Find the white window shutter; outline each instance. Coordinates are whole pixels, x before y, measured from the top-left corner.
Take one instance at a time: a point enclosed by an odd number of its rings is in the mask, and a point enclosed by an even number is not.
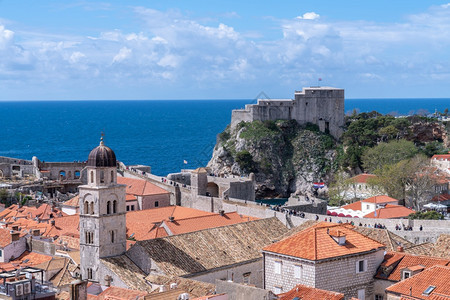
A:
[[[368,261],[366,260],[364,260],[364,271],[365,273],[368,269],[367,270]]]

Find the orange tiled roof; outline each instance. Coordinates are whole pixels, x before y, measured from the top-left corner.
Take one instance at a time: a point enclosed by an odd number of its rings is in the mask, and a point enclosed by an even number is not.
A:
[[[431,159],[434,160],[432,159],[441,160],[450,160],[450,154],[444,154],[440,155],[433,155]]]
[[[148,293],[144,291],[140,291],[111,286],[106,289],[98,295],[99,299],[107,299],[128,300],[132,300],[139,299],[144,297],[149,294]]]
[[[52,256],[41,254],[34,252],[25,251],[23,254],[8,263],[0,263],[0,270],[3,270],[8,271],[17,269],[23,267],[30,266],[34,266],[52,260]],[[27,263],[23,261],[28,260]]]
[[[74,197],[69,200],[65,201],[63,204],[63,205],[68,206],[75,207],[79,207],[79,195],[78,195]]]
[[[375,212],[372,212],[364,216],[364,218],[374,218],[387,219],[398,218],[402,218],[406,217],[415,212],[414,210],[407,208],[401,205],[394,205],[388,204],[384,207],[376,209],[376,215],[375,217]]]
[[[382,279],[386,279],[392,281],[400,281],[402,277],[401,270],[405,268],[416,268],[420,266],[427,269],[436,265],[448,265],[450,262],[450,260],[446,259],[439,258],[427,256],[415,255],[410,254],[401,252],[389,252],[385,255],[385,259],[381,265],[383,267],[391,267],[392,271],[388,274],[383,274],[381,269],[377,274],[376,277]]]
[[[127,201],[136,201],[137,199],[137,197],[135,195],[131,194],[126,194],[125,199]]]
[[[295,286],[292,290],[278,295],[278,300],[291,300],[296,297],[303,300],[318,300],[316,299],[325,300],[344,300],[344,294],[339,293],[320,289],[299,284]]]
[[[10,244],[11,242],[11,234],[9,229],[4,228],[0,228],[0,247],[3,248]]]
[[[446,193],[448,194],[441,194],[433,197],[431,201],[445,201],[450,200],[450,194]]]
[[[169,221],[165,221],[165,225],[170,231],[173,235],[191,232],[205,229],[212,228],[229,225],[250,221],[257,220],[258,218],[244,216],[240,215],[236,212],[231,212],[223,215],[217,214],[212,215],[198,216],[182,219],[174,219],[174,222]]]
[[[378,176],[371,174],[364,173],[355,176],[349,179],[352,181],[358,183],[367,183],[367,180],[370,178],[375,178]]]
[[[450,267],[446,266],[436,265],[409,278],[399,282],[385,289],[388,294],[393,293],[399,295],[404,295],[406,296],[410,295],[416,299],[447,299],[444,297],[450,297],[450,286],[448,283],[450,280]],[[423,295],[424,291],[431,286],[435,286],[434,290],[428,295],[430,296]]]
[[[366,200],[361,200],[361,202],[373,203],[380,204],[394,202],[398,202],[398,200],[390,197],[386,195],[378,195],[380,196],[376,196],[365,199]]]
[[[361,201],[359,201],[343,206],[342,207],[342,208],[347,209],[349,209],[357,211],[357,210],[361,211],[362,209],[361,205]]]
[[[351,226],[344,224],[337,224],[322,222],[317,225],[304,230],[297,233],[292,236],[275,243],[264,248],[264,251],[276,253],[315,261],[319,260],[348,255],[362,253],[386,247],[384,245],[361,234],[351,229]],[[344,245],[340,245],[326,232],[330,229],[335,229],[346,235],[346,241]]]
[[[139,179],[130,178],[122,177],[117,177],[117,183],[126,185],[126,192],[127,194],[131,194],[139,196],[152,195],[164,194],[168,194],[169,192],[145,180]]]
[[[143,210],[127,212],[126,217],[127,236],[129,236],[134,233],[133,237],[137,240],[145,240],[154,238],[167,236],[167,233],[161,229],[159,231],[153,232],[163,220],[168,220],[170,216],[173,216],[175,220],[208,215],[214,215],[214,213],[206,212],[190,208],[178,206],[169,206],[165,207],[155,208]]]

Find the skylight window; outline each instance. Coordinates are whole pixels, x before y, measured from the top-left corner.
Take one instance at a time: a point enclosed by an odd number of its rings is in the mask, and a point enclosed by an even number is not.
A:
[[[422,294],[427,296],[431,294],[436,287],[434,286],[430,286],[423,292],[424,293]]]

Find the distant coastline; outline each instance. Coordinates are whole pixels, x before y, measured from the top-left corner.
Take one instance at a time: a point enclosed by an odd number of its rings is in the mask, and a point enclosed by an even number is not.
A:
[[[105,139],[126,164],[142,163],[152,166],[152,172],[158,175],[164,175],[185,168],[195,168],[206,165],[211,157],[217,134],[223,131],[230,121],[231,111],[256,101],[251,99],[243,100],[167,100],[61,101],[0,101],[0,155],[30,160],[35,154],[40,160],[51,161],[67,161],[82,160],[86,158],[93,144],[97,144],[101,132],[105,132]],[[436,108],[440,111],[450,107],[450,99],[345,99],[345,112],[351,112],[354,108],[364,113],[375,110],[384,114],[392,112],[403,115],[423,109],[432,113]],[[184,164],[185,159],[189,164]]]

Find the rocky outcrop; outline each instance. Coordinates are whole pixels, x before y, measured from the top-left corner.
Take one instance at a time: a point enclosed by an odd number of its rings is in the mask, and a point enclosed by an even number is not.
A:
[[[436,141],[443,142],[446,147],[450,147],[450,141],[444,124],[437,122],[417,122],[412,124],[409,128],[410,129],[410,133],[407,139],[415,142],[426,143]]]
[[[256,121],[249,123],[241,123],[232,130],[228,128],[218,136],[218,142],[214,150],[212,158],[208,164],[212,172],[218,175],[245,175],[254,172],[257,185],[257,198],[272,197],[287,197],[292,193],[303,194],[312,192],[312,184],[316,181],[326,181],[336,166],[335,161],[336,153],[334,140],[331,136],[320,132],[315,125],[300,126],[296,121],[269,121],[265,122]]]

